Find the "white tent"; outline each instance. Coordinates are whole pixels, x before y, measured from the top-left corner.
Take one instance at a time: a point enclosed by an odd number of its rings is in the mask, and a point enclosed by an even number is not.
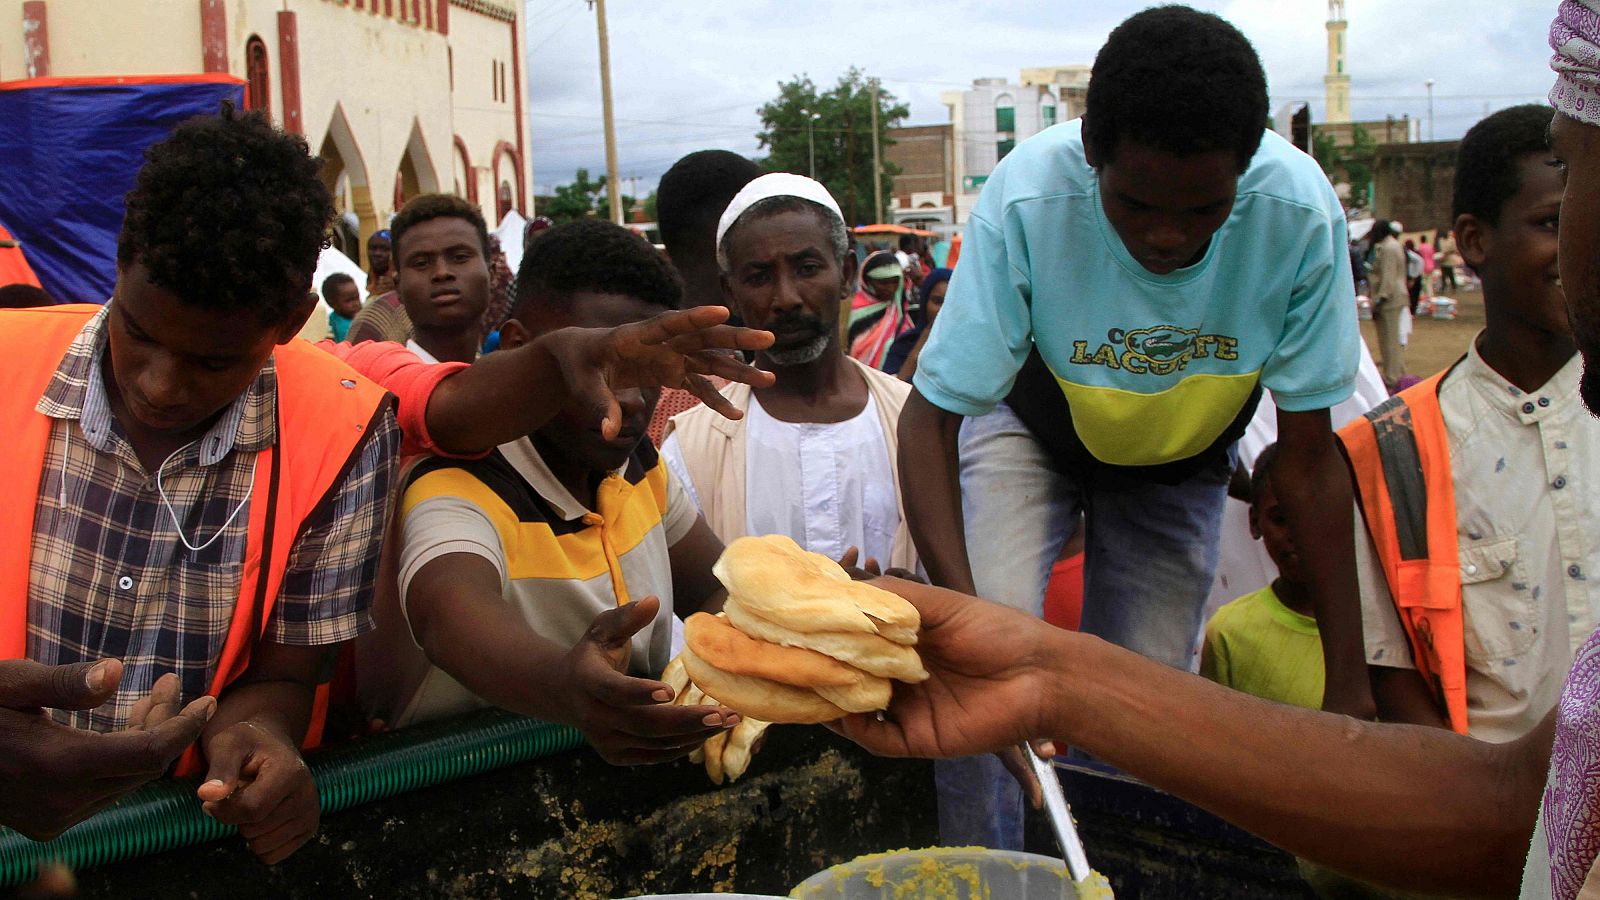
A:
[[[512,274],[518,273],[523,253],[523,236],[528,220],[514,209],[508,211],[493,233],[498,239]]]
[[[332,274],[339,273],[348,274],[355,280],[363,302],[367,301],[366,282],[366,274],[359,265],[336,248],[328,247],[322,250],[319,256],[317,267],[313,275],[312,288],[321,297],[322,282]]]

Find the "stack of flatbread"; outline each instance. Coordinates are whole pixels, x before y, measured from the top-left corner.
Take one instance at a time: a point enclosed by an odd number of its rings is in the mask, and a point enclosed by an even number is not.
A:
[[[804,550],[784,535],[740,538],[729,545],[713,570],[729,592],[722,617],[696,613],[685,624],[686,647],[681,657],[689,678],[704,692],[742,714],[769,722],[807,724],[831,721],[846,715],[885,709],[891,698],[891,679],[915,683],[928,677],[914,648],[921,619],[915,608],[901,597],[864,582],[855,581],[832,559]]]

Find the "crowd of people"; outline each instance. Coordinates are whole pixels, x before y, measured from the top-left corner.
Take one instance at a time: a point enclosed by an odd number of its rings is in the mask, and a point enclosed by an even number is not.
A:
[[[1339,198],[1314,160],[1267,130],[1267,81],[1251,44],[1225,20],[1180,6],[1145,10],[1117,26],[1096,58],[1084,116],[1022,143],[994,170],[966,227],[960,265],[941,269],[913,235],[889,251],[861,247],[823,184],[716,150],[689,154],[662,177],[657,203],[664,249],[600,220],[531,224],[514,274],[475,205],[445,194],[415,197],[366,242],[367,300],[348,274],[310,283],[334,206],[303,140],[232,109],[184,125],[151,150],[128,199],[113,296],[105,305],[61,305],[24,291],[0,315],[0,461],[11,474],[0,487],[0,823],[44,840],[164,773],[202,774],[197,800],[273,864],[314,836],[320,816],[303,749],[493,706],[578,727],[603,758],[623,766],[676,760],[747,720],[722,704],[680,705],[660,675],[682,646],[682,619],[726,599],[711,566],[734,538],[771,533],[863,568],[920,608],[927,683],[899,686],[887,717],[850,717],[831,726],[877,753],[934,757],[942,843],[1021,849],[1025,791],[1017,747],[1089,753],[1211,809],[1299,855],[1318,890],[1579,897],[1599,853],[1600,593],[1600,523],[1583,497],[1600,482],[1600,267],[1600,105],[1600,1],[1563,0],[1551,36],[1558,78],[1549,106],[1515,106],[1484,118],[1461,141],[1450,230],[1408,252],[1386,220],[1354,254]],[[1450,287],[1468,269],[1481,283],[1487,324],[1455,365],[1400,391],[1399,317],[1434,273]],[[1206,616],[1229,527],[1262,542],[1273,572]],[[1082,625],[1071,631],[1041,621],[1056,562],[1082,545]],[[1386,392],[1358,389],[1371,365],[1356,324],[1356,288],[1372,295]],[[1229,496],[1248,503],[1247,524],[1224,517]]]

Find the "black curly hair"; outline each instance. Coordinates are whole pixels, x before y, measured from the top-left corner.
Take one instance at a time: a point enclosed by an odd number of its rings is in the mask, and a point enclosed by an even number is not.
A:
[[[304,139],[277,129],[259,113],[240,113],[225,101],[218,115],[190,119],[148,150],[132,191],[125,198],[126,211],[116,254],[121,268],[142,262],[150,283],[175,294],[183,303],[208,309],[253,312],[263,324],[283,323],[306,300],[328,225],[334,214],[330,192],[319,176],[321,161],[311,155]]]
[[[705,266],[714,265],[715,235],[720,216],[730,202],[746,184],[763,174],[761,167],[747,158],[725,150],[702,150],[686,155],[673,164],[661,178],[658,187],[656,204],[658,225],[662,240],[674,260],[684,261],[697,254]]]
[[[1481,120],[1466,133],[1459,146],[1453,192],[1452,220],[1466,214],[1470,214],[1492,226],[1497,225],[1503,205],[1522,187],[1517,161],[1526,154],[1539,153],[1549,155],[1547,132],[1555,112],[1547,105],[1527,104],[1503,109]]]
[[[345,283],[355,284],[355,279],[350,275],[343,272],[335,272],[325,277],[320,286],[320,295],[324,302],[331,304],[331,295]]]
[[[1232,152],[1242,174],[1258,148],[1268,121],[1268,98],[1265,76],[1258,56],[1245,36],[1223,18],[1179,5],[1153,7],[1133,15],[1114,29],[1094,60],[1086,101],[1084,138],[1100,164],[1112,162],[1122,141],[1131,140],[1180,156],[1220,150]]]
[[[642,237],[625,228],[603,220],[587,219],[555,226],[542,232],[530,243],[522,259],[516,283],[517,293],[511,316],[520,319],[537,306],[548,304],[565,310],[575,293],[586,292],[627,295],[668,310],[680,308],[684,283],[664,255]]]
[[[484,217],[479,207],[459,197],[448,194],[435,193],[421,195],[407,202],[392,221],[389,228],[391,245],[395,269],[400,266],[402,237],[407,230],[423,222],[439,218],[451,217],[463,219],[473,226],[479,239],[481,252],[486,261],[490,258],[489,236]]]

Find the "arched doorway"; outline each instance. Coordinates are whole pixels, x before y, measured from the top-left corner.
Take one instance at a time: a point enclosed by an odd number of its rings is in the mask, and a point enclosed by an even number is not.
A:
[[[436,173],[421,132],[420,123],[414,121],[406,147],[397,169],[394,192],[394,208],[397,212],[405,202],[422,194],[439,192],[440,186]]]
[[[318,153],[323,161],[321,177],[333,196],[336,209],[342,214],[348,211],[356,216],[357,222],[354,246],[343,250],[352,260],[365,267],[369,263],[364,257],[365,240],[381,227],[373,201],[365,162],[341,107],[336,105]],[[347,241],[351,235],[342,235]]]
[[[250,111],[260,111],[271,120],[271,87],[269,59],[265,43],[258,35],[251,35],[247,41],[245,53],[247,82],[244,100],[245,108]]]
[[[465,143],[459,136],[455,136],[453,160],[454,193],[474,204],[478,203],[478,188],[476,174],[473,170]]]
[[[506,212],[514,208],[526,215],[524,204],[525,193],[524,172],[521,157],[509,142],[501,141],[496,144],[492,165],[492,170],[496,191],[497,221],[503,219]]]

